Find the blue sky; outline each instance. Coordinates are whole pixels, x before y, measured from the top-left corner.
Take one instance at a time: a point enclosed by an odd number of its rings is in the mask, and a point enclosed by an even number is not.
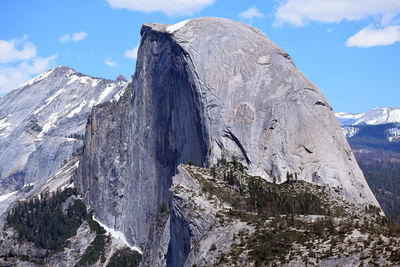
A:
[[[169,23],[171,24],[194,17],[211,16],[223,17],[248,23],[262,30],[267,36],[290,54],[301,71],[325,93],[335,111],[364,112],[377,106],[386,107],[400,106],[400,0],[270,0],[248,1],[208,0],[58,0],[0,0],[0,94],[4,94],[44,71],[58,65],[67,65],[85,74],[112,79],[121,74],[129,78],[134,72],[136,62],[135,57],[135,48],[139,45],[141,24],[148,22]]]

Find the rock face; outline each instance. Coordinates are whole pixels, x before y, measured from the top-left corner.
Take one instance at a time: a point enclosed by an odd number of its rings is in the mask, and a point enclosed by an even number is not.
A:
[[[400,235],[390,235],[384,223],[379,222],[384,218],[375,211],[357,207],[337,196],[333,190],[302,181],[294,181],[277,185],[270,183],[265,187],[272,186],[282,196],[286,194],[299,200],[301,192],[315,195],[313,199],[320,199],[319,205],[323,209],[328,208],[331,212],[305,211],[299,216],[294,209],[292,215],[275,215],[271,217],[260,211],[256,212],[247,206],[241,206],[242,201],[246,201],[251,193],[246,188],[250,181],[257,181],[258,177],[247,177],[229,163],[214,166],[214,175],[210,169],[186,165],[177,166],[178,173],[174,176],[171,191],[170,223],[165,224],[164,232],[170,232],[159,239],[158,250],[165,249],[165,237],[169,237],[168,253],[162,254],[149,262],[142,262],[144,266],[304,266],[311,263],[316,266],[357,266],[361,264],[398,265],[399,260],[394,257],[395,252],[387,252],[398,247],[395,243],[400,241]],[[239,188],[231,185],[222,174],[231,172],[241,181]],[[378,257],[373,255],[377,248],[370,244],[381,244],[383,253]],[[374,226],[367,231],[363,221],[369,221]],[[315,231],[323,222],[323,232]]]
[[[288,174],[303,180],[333,188],[347,200],[361,206],[369,203],[379,206],[368,186],[327,100],[320,90],[298,70],[288,54],[271,41],[259,30],[248,25],[219,18],[198,18],[174,25],[144,24],[141,31],[142,38],[134,78],[119,101],[95,107],[87,125],[84,150],[81,158],[77,182],[87,204],[94,209],[96,216],[107,225],[123,232],[129,242],[151,251],[156,241],[152,232],[152,225],[163,203],[169,204],[169,190],[177,165],[191,161],[202,166],[215,164],[219,158],[235,156],[248,167],[250,174],[261,176],[269,181],[284,182]],[[173,259],[184,261],[178,255]],[[171,230],[175,228],[171,219]]]
[[[173,178],[173,184],[171,188],[172,194],[172,201],[170,216],[170,244],[168,252],[165,256],[164,260],[167,266],[212,266],[216,264],[218,258],[222,252],[228,253],[234,241],[234,235],[238,235],[240,231],[254,230],[244,222],[234,219],[232,223],[226,224],[219,222],[219,213],[223,212],[225,207],[230,207],[222,202],[217,197],[204,195],[201,188],[196,180],[192,178],[185,168],[178,166],[178,172]],[[213,245],[218,247],[218,253],[209,248]]]
[[[77,148],[82,145],[82,137],[85,131],[85,126],[92,106],[108,101],[121,92],[127,83],[123,81],[118,82],[95,78],[79,73],[68,67],[60,66],[42,74],[28,83],[0,98],[0,175],[1,179],[0,192],[15,190],[32,183],[38,185],[59,169],[64,160],[68,159]]]
[[[74,180],[79,162],[79,156],[75,154],[54,174],[50,176],[44,183],[32,189],[27,187],[11,195],[6,199],[0,199],[0,240],[0,266],[83,266],[77,263],[84,257],[89,247],[98,242],[96,232],[89,227],[88,220],[83,220],[82,224],[76,229],[76,233],[66,241],[62,250],[47,250],[34,242],[30,242],[19,232],[11,226],[5,223],[6,221],[7,212],[10,212],[19,204],[23,202],[27,203],[34,199],[43,199],[39,196],[51,195],[57,192],[61,192],[67,189],[74,188]],[[117,234],[104,229],[107,236],[103,245],[103,258],[98,255],[99,259],[89,266],[107,266],[114,254],[121,249],[132,250],[121,237]],[[69,208],[73,205],[75,200],[80,197],[72,195],[62,203],[62,212],[66,215]],[[35,220],[49,220],[36,213]],[[40,229],[44,235],[46,235],[46,229]],[[53,209],[55,205],[54,201],[50,204]],[[4,208],[9,208],[5,213]],[[96,254],[92,255],[92,257],[96,257]]]

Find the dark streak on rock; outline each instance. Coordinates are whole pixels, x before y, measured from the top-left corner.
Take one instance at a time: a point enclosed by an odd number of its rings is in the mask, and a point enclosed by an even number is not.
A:
[[[327,104],[323,102],[319,101],[318,101],[314,103],[314,105],[318,105],[326,107],[330,109],[331,110],[333,109]]]
[[[309,153],[312,154],[313,152],[313,151],[309,149],[305,146],[302,147]]]
[[[292,63],[295,67],[295,65],[291,57],[288,53],[284,52],[285,53],[276,53],[279,55],[285,58],[291,62],[289,63]]]
[[[238,138],[228,129],[224,131],[224,136],[230,139],[235,142],[240,149],[248,165],[252,164],[247,155],[247,153],[243,146],[240,142]]]

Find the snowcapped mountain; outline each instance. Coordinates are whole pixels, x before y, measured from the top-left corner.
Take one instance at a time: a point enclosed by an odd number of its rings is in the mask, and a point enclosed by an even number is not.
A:
[[[365,113],[358,113],[358,114],[342,112],[336,113],[335,114],[339,122],[342,126],[359,125],[364,125],[362,124],[371,125],[375,125],[391,123],[400,123],[400,107],[395,108],[375,108]]]
[[[338,121],[342,126],[345,125],[351,125],[355,124],[358,120],[360,120],[365,113],[356,114],[352,113],[342,112],[338,112],[340,113],[335,113],[335,115]]]
[[[85,131],[85,126],[92,107],[104,102],[119,98],[127,85],[126,81],[119,79],[115,81],[96,78],[79,73],[68,67],[60,66],[43,73],[17,89],[0,98],[0,174],[1,180],[0,191],[7,191],[20,188],[27,184],[39,183],[60,168],[64,160],[68,159],[75,150],[82,145],[82,137]]]
[[[375,108],[365,113],[361,113],[357,114],[344,112],[335,113],[336,118],[341,125],[344,133],[347,138],[351,138],[356,136],[360,134],[360,133],[364,136],[368,136],[376,138],[390,142],[400,142],[400,107],[395,108]],[[382,125],[386,125],[382,127],[377,127]]]

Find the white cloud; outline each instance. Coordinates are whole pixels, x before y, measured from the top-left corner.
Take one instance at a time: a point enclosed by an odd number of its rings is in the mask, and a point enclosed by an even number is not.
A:
[[[379,46],[390,45],[396,42],[400,42],[400,26],[389,26],[385,28],[376,28],[370,25],[360,31],[354,35],[349,38],[346,43],[346,46],[353,47],[362,47],[366,48],[375,46]]]
[[[394,11],[393,13],[389,12],[382,15],[381,19],[380,23],[381,21],[382,26],[387,26],[392,23],[400,24],[400,19],[395,17],[397,17],[397,15]]]
[[[287,1],[282,1],[277,8],[275,14],[275,24],[281,25],[286,23],[298,26],[303,26],[312,21],[331,23],[336,23],[344,20],[351,21],[364,19],[378,16],[383,18],[391,15],[393,17],[400,12],[400,0],[317,0],[289,0]]]
[[[254,5],[250,7],[245,11],[239,14],[239,18],[240,16],[241,18],[251,20],[255,18],[263,18],[264,16],[264,14],[260,12],[259,11],[256,6],[255,7]]]
[[[127,50],[124,55],[125,57],[133,59],[137,59],[137,55],[139,47],[138,45],[137,47],[136,47],[131,50]]]
[[[118,66],[118,63],[112,60],[107,60],[106,59],[105,64],[111,67],[115,67]]]
[[[208,6],[213,4],[216,0],[170,0],[168,1],[162,0],[106,0],[112,8],[126,9],[134,11],[151,12],[155,12],[159,11],[164,13],[170,16],[173,15],[190,15]]]
[[[70,41],[70,35],[68,34],[63,35],[62,38],[61,36],[59,40],[61,43],[65,43]]]
[[[338,23],[342,21],[350,21],[369,20],[370,24],[354,35],[347,39],[346,46],[357,47],[369,47],[386,45],[390,45],[400,41],[400,0],[303,0],[287,0],[281,1],[275,11],[275,25],[291,24],[295,26],[304,26],[313,21],[327,23]]]
[[[27,41],[27,37],[23,36],[22,38],[15,38],[9,41],[4,40],[0,40],[0,95],[17,88],[17,87],[31,79],[33,75],[36,75],[49,69],[54,63],[57,54],[44,58],[37,56],[36,47],[32,42]]]
[[[75,33],[72,35],[71,40],[75,42],[81,41],[82,40],[88,36],[86,32],[82,31],[81,32]]]
[[[64,43],[72,41],[77,42],[82,40],[88,36],[88,34],[86,32],[82,31],[79,32],[71,34],[73,35],[67,34],[66,34],[60,37],[59,41],[62,43]]]
[[[0,95],[8,92],[19,87],[22,84],[28,81],[33,78],[32,76],[43,72],[51,68],[54,64],[57,54],[51,56],[46,58],[36,57],[29,60],[25,60],[17,65],[18,66],[13,66],[1,64],[0,67]]]
[[[15,38],[9,41],[1,40],[0,41],[0,63],[5,63],[17,61],[22,60],[26,60],[36,56],[36,47],[30,42],[26,42],[26,36],[25,36],[20,39]],[[22,48],[17,48],[20,47]]]

